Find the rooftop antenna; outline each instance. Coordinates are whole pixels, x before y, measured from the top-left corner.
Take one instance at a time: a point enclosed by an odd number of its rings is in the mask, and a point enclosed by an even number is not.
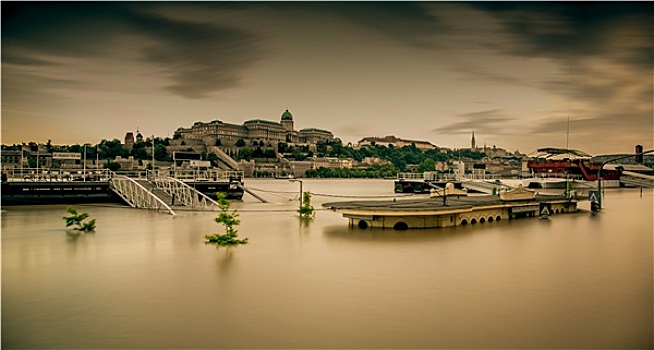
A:
[[[570,119],[568,114],[567,119],[567,123],[566,144],[566,150],[568,153],[568,162],[570,162],[569,138],[570,126]],[[568,175],[568,171],[566,167],[566,184],[565,195],[567,199],[570,195],[569,180]]]
[[[568,115],[567,120],[567,126],[566,143],[566,150],[568,150],[568,155],[570,154],[569,151],[569,142],[570,124],[570,119]]]

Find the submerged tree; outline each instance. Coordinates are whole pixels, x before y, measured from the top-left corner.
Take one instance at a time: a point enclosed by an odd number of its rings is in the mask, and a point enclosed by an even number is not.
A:
[[[311,194],[309,192],[305,192],[302,194],[303,198],[302,203],[301,205],[297,211],[300,215],[301,217],[305,218],[314,217],[315,215],[315,210],[313,206],[312,206],[310,202],[311,198]]]
[[[83,222],[84,219],[88,218],[89,214],[85,213],[78,214],[77,210],[73,206],[68,206],[66,211],[72,215],[68,217],[62,217],[66,222],[66,228],[74,225],[78,226],[73,229],[85,232],[95,231],[95,218],[87,222]]]
[[[237,236],[238,231],[233,227],[240,224],[240,220],[236,219],[239,215],[235,209],[230,213],[229,211],[231,203],[226,198],[226,194],[218,192],[217,195],[218,200],[217,201],[220,212],[219,216],[213,219],[215,222],[224,226],[225,230],[225,234],[219,234],[215,233],[210,235],[205,235],[205,243],[215,243],[221,245],[228,245],[243,244],[247,243],[248,239],[238,239]]]

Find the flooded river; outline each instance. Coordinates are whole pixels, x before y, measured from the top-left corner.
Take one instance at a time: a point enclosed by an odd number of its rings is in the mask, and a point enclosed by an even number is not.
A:
[[[239,237],[250,239],[247,245],[227,248],[204,244],[204,234],[222,231],[211,212],[180,212],[175,216],[118,206],[96,205],[75,206],[97,221],[97,232],[71,237],[64,228],[65,205],[2,207],[2,348],[94,348],[187,348],[653,348],[653,190],[608,189],[601,214],[590,214],[588,202],[582,203],[578,213],[553,216],[550,220],[530,219],[508,220],[453,228],[403,231],[349,228],[346,219],[334,212],[319,210],[313,220],[301,220],[296,212],[299,184],[283,180],[247,180],[245,185],[272,203],[261,203],[249,195],[231,205],[240,212]],[[376,195],[394,196],[392,180],[303,180],[303,189],[315,193],[311,203],[318,209],[322,203]]]

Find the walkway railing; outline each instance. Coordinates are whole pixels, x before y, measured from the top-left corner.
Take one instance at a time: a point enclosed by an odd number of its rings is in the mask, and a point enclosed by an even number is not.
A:
[[[163,178],[156,178],[154,182],[158,188],[173,197],[173,205],[177,204],[187,206],[195,209],[200,208],[211,210],[218,206],[218,203],[204,194],[196,190],[182,181],[171,177],[167,177]]]
[[[452,181],[456,180],[456,176],[450,173],[428,172],[421,173],[397,173],[397,180],[417,180],[438,181]]]
[[[184,181],[228,181],[232,179],[236,179],[240,180],[243,176],[243,171],[231,171],[212,169],[171,169],[167,172],[157,172],[156,177],[162,177],[166,176],[175,178]]]
[[[114,175],[110,180],[110,188],[126,202],[132,207],[137,208],[149,209],[159,211],[164,211],[172,215],[176,215],[171,207],[165,203],[158,197],[152,193],[132,178],[122,175]]]
[[[498,182],[494,182],[481,180],[461,179],[462,187],[484,193],[491,194],[497,194],[502,190],[506,190],[511,189],[514,187]]]
[[[87,181],[108,181],[112,175],[108,169],[60,169],[38,168],[13,168],[8,170],[3,170],[3,174],[7,175],[7,181],[24,182],[50,182]]]

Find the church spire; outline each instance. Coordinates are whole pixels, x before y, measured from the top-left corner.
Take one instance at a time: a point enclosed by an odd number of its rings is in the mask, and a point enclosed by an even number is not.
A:
[[[473,150],[476,149],[476,143],[475,139],[474,130],[472,132],[471,147]]]

